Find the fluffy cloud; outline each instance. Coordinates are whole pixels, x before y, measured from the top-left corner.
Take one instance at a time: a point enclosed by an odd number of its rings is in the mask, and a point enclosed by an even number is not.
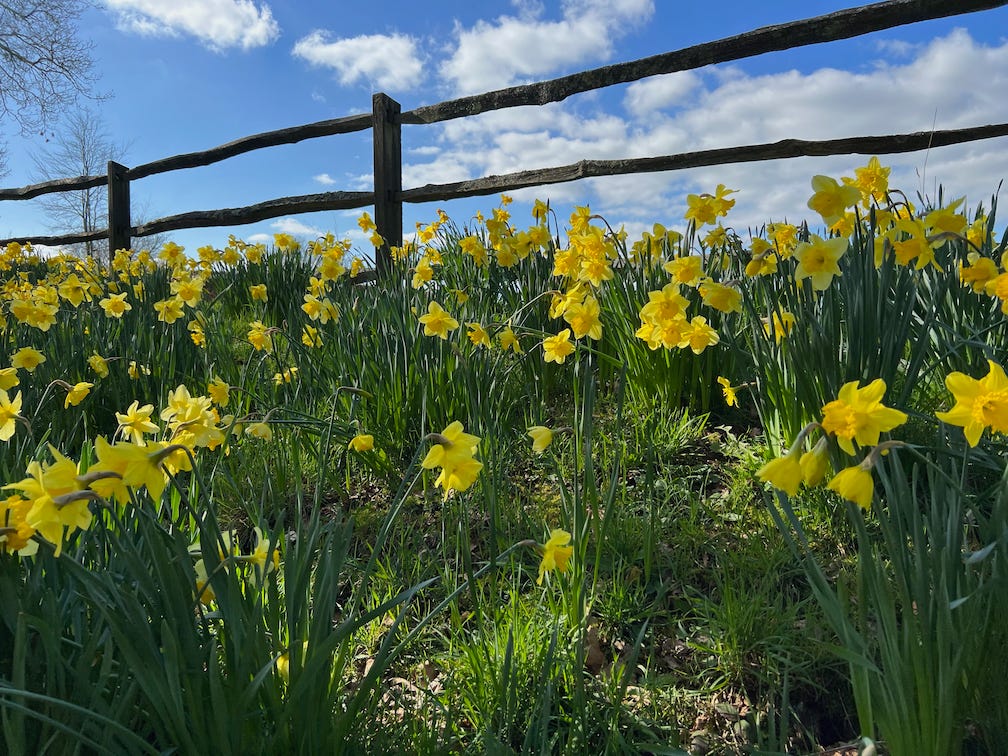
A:
[[[519,16],[503,15],[491,22],[481,20],[468,29],[457,24],[455,29],[456,45],[452,54],[440,67],[441,76],[451,83],[456,93],[469,94],[504,87],[523,79],[532,80],[571,67],[605,60],[611,55],[613,38],[648,20],[654,12],[653,0],[566,0],[562,5],[562,17],[558,20],[543,20],[541,3],[517,2]]]
[[[270,226],[275,229],[277,233],[285,233],[302,237],[317,237],[324,236],[326,231],[316,227],[306,224],[300,219],[292,217],[284,217],[270,223]]]
[[[857,72],[825,68],[806,74],[795,71],[749,76],[740,64],[645,80],[624,88],[621,111],[603,112],[604,98],[575,99],[543,107],[496,111],[442,125],[438,153],[407,165],[405,187],[573,163],[579,160],[651,156],[796,138],[814,140],[967,127],[1004,121],[1003,101],[994,94],[1008,90],[1008,43],[989,47],[976,42],[964,31],[960,30],[915,48],[908,59],[902,46],[896,61],[882,57]],[[804,205],[810,194],[809,181],[812,174],[848,175],[868,157],[854,155],[738,164],[683,171],[585,180],[515,193],[517,197],[550,197],[556,202],[589,201],[613,222],[653,220],[672,222],[683,215],[686,193],[712,190],[719,182],[741,190],[730,219],[738,228],[757,227],[769,219],[816,220]],[[997,139],[902,155],[882,156],[883,163],[893,166],[891,185],[902,188],[915,203],[918,192],[937,199],[937,180],[945,186],[945,197],[967,195],[970,204],[987,203],[1000,178],[1008,176],[1007,139]],[[962,82],[975,80],[977,70],[985,72],[983,87],[965,87]]]
[[[417,42],[413,37],[401,34],[377,34],[338,39],[332,39],[329,31],[317,29],[296,42],[292,54],[312,65],[334,70],[341,85],[351,85],[363,80],[382,90],[393,91],[409,90],[419,84],[423,76],[423,62],[419,54]]]
[[[336,184],[336,180],[331,177],[328,173],[322,173],[313,177],[314,181],[324,186],[331,186]]]
[[[654,112],[680,103],[702,84],[700,76],[695,71],[686,71],[646,78],[628,85],[623,105],[634,117],[642,117]]]
[[[117,25],[121,30],[152,36],[193,36],[210,49],[220,51],[236,47],[246,50],[267,45],[276,39],[280,31],[269,6],[265,4],[258,5],[252,0],[104,0],[104,4],[115,16]]]

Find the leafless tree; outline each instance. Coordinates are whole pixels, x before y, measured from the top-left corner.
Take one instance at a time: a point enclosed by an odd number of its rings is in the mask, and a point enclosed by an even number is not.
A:
[[[127,146],[113,143],[99,116],[91,110],[80,110],[64,118],[44,149],[32,155],[39,181],[85,175],[98,175],[106,172],[108,160],[122,161]],[[36,200],[46,210],[52,230],[59,233],[90,232],[107,227],[107,187],[100,186],[95,188],[44,195]],[[83,251],[89,255],[104,252],[101,243],[85,242]]]
[[[91,96],[94,83],[90,42],[80,39],[78,20],[89,4],[86,0],[0,0],[0,123],[16,122],[22,134],[39,131],[76,104],[81,96]]]

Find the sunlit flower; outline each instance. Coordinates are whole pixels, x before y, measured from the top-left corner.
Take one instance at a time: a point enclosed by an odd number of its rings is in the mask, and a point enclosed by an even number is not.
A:
[[[224,407],[228,404],[230,396],[230,385],[218,376],[214,376],[214,378],[208,383],[207,392],[213,402],[219,406]]]
[[[737,388],[732,386],[729,380],[725,377],[717,376],[717,382],[721,385],[725,403],[730,407],[737,406]]]
[[[112,294],[100,300],[99,304],[105,312],[107,316],[115,318],[121,318],[125,312],[129,311],[133,308],[129,303],[125,301],[126,293],[125,292],[118,294]]]
[[[825,240],[813,234],[809,242],[802,242],[797,245],[793,256],[799,261],[794,274],[796,282],[809,277],[813,290],[822,291],[829,287],[833,277],[841,274],[838,261],[848,249],[848,240],[844,237],[836,237]]]
[[[828,489],[837,493],[842,497],[856,504],[864,510],[870,509],[874,493],[874,482],[871,474],[865,463],[863,463],[843,469],[833,477],[827,485]]]
[[[273,434],[270,424],[266,422],[256,422],[248,425],[245,430],[246,434],[265,441],[269,441],[272,440]]]
[[[712,281],[705,281],[699,284],[698,290],[704,303],[722,313],[741,312],[741,292],[730,286]]]
[[[790,311],[775,311],[770,319],[764,318],[763,323],[764,332],[769,336],[772,335],[778,344],[789,335],[796,322],[795,316]]]
[[[249,330],[247,334],[247,339],[252,346],[258,351],[272,352],[273,344],[267,328],[261,321],[256,320],[249,324]]]
[[[812,178],[811,182],[814,193],[807,203],[808,207],[821,215],[825,224],[831,226],[843,217],[846,208],[856,205],[861,199],[861,190],[855,186],[839,184],[835,179],[822,175],[817,175]]]
[[[170,286],[170,290],[180,302],[190,307],[196,307],[199,303],[202,297],[202,293],[205,280],[203,276],[189,277],[185,277],[172,280]],[[209,250],[214,251],[212,247]]]
[[[434,270],[429,259],[425,256],[419,260],[415,269],[411,284],[413,289],[418,289],[433,279]]]
[[[828,469],[829,462],[827,454],[828,447],[826,437],[819,440],[812,449],[803,453],[799,461],[805,486],[813,487],[822,482]]]
[[[301,341],[306,347],[313,348],[321,347],[323,341],[322,336],[318,328],[314,327],[306,323],[302,330],[301,337]]]
[[[737,191],[728,189],[722,184],[718,184],[715,195],[705,193],[700,195],[690,194],[687,197],[688,208],[684,219],[694,221],[697,227],[707,224],[712,225],[716,223],[717,217],[725,216],[735,203],[734,199],[729,200],[726,196]]]
[[[11,399],[6,390],[0,388],[0,441],[8,441],[14,434],[16,427],[16,421],[19,417],[22,406],[22,395],[20,391]]]
[[[182,317],[184,310],[184,302],[178,297],[171,297],[171,298],[154,303],[154,308],[158,315],[158,320],[170,324]]]
[[[572,537],[570,533],[561,529],[553,529],[548,540],[542,547],[542,557],[539,568],[537,580],[537,585],[541,585],[544,577],[547,573],[556,570],[562,573],[567,571],[573,552],[573,548],[570,544]]]
[[[363,453],[373,450],[374,446],[374,436],[370,434],[357,434],[352,438],[348,444],[348,448],[359,453]]]
[[[249,286],[251,299],[254,301],[267,302],[268,298],[267,286],[264,284],[254,284]]]
[[[69,388],[65,400],[64,409],[69,408],[71,406],[77,406],[86,398],[94,384],[87,382],[79,382]]]
[[[837,399],[824,405],[822,426],[825,431],[835,435],[841,448],[849,454],[854,455],[853,441],[864,447],[877,445],[881,432],[887,432],[907,421],[906,413],[884,406],[881,401],[886,389],[885,381],[880,378],[858,389],[858,381],[847,382],[840,390]]]
[[[948,375],[945,381],[946,386],[953,395],[956,403],[949,412],[936,412],[937,419],[948,424],[963,427],[966,440],[972,448],[976,446],[985,428],[990,427],[993,432],[1008,433],[1008,379],[1002,366],[988,359],[988,374],[979,380],[959,372],[954,372]]]
[[[470,322],[465,325],[467,325],[467,335],[471,342],[475,346],[483,346],[489,348],[491,344],[490,338],[488,333],[479,322]]]
[[[709,325],[705,317],[696,315],[683,330],[679,348],[689,348],[695,354],[700,354],[708,347],[719,343],[720,338],[716,330]]]
[[[962,213],[956,212],[965,201],[964,196],[942,208],[937,208],[928,213],[924,219],[924,225],[932,234],[939,233],[947,233],[962,235],[966,230],[968,223],[967,219]]]
[[[23,347],[11,355],[11,363],[12,367],[25,370],[31,373],[41,364],[46,361],[45,356],[37,350],[31,347]]]
[[[583,302],[576,302],[568,306],[564,312],[563,317],[573,330],[574,338],[579,339],[587,336],[594,340],[602,339],[602,324],[600,318],[600,307],[595,297],[589,294],[585,296]]]
[[[570,337],[571,333],[570,329],[565,329],[558,334],[545,338],[542,343],[544,359],[545,362],[555,362],[558,364],[562,364],[568,356],[574,352],[575,347],[570,341]]]
[[[292,235],[285,233],[276,233],[274,236],[274,246],[281,251],[294,252],[300,248],[300,244]]]
[[[887,203],[888,179],[891,169],[882,166],[877,156],[873,156],[865,166],[854,169],[855,177],[853,183],[861,192],[866,204],[872,200],[881,205]]]
[[[699,281],[703,273],[703,260],[701,256],[697,255],[688,256],[676,258],[664,264],[664,270],[671,275],[673,282],[688,286],[695,286]]]
[[[154,408],[152,404],[146,404],[141,407],[138,400],[134,400],[125,413],[116,413],[116,418],[119,425],[117,431],[137,445],[143,445],[145,435],[159,432],[159,427],[150,420]]]
[[[296,376],[298,372],[298,368],[293,366],[285,369],[284,371],[275,373],[273,377],[274,383],[275,385],[279,386],[283,384],[290,384]]]
[[[473,435],[465,433],[461,422],[455,420],[439,434],[432,434],[432,439],[437,442],[430,449],[421,464],[424,469],[443,468],[435,481],[435,486],[441,486],[446,498],[451,490],[460,491],[467,490],[475,481],[484,465],[474,458],[480,439]]]
[[[756,474],[761,481],[768,482],[776,488],[785,492],[792,497],[796,495],[803,480],[803,475],[798,450],[792,450],[783,456],[769,461],[760,468]]]
[[[967,258],[969,266],[960,264],[959,273],[960,282],[970,286],[975,293],[984,293],[987,284],[999,276],[999,270],[995,261],[972,251]]]
[[[29,462],[27,470],[28,477],[3,487],[21,491],[23,497],[31,502],[25,517],[25,523],[54,545],[57,557],[61,552],[65,533],[88,528],[93,519],[88,504],[97,496],[93,492],[83,490],[77,478],[78,472],[77,464],[50,445],[49,449],[54,461],[43,464],[36,461]]]
[[[527,434],[533,439],[533,451],[536,453],[542,453],[552,443],[554,432],[549,428],[545,426],[533,426],[528,429]]]
[[[19,385],[20,381],[17,375],[17,367],[8,367],[0,369],[0,389],[4,390],[8,390]]]
[[[95,352],[88,359],[88,363],[92,370],[101,378],[106,378],[109,373],[109,369],[107,360]]]
[[[446,340],[449,332],[458,328],[460,324],[450,315],[435,301],[430,301],[427,313],[419,318],[419,322],[425,327],[423,332],[425,336],[436,336]]]
[[[503,351],[511,350],[519,354],[523,353],[519,340],[509,324],[498,335],[498,340]]]

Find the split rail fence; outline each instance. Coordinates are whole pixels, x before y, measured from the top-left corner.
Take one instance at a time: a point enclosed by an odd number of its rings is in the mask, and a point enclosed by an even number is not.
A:
[[[0,245],[15,241],[55,246],[108,239],[110,251],[130,247],[132,238],[183,229],[243,225],[285,215],[373,206],[377,229],[391,247],[402,245],[402,204],[443,201],[596,177],[676,170],[695,167],[796,157],[848,154],[889,154],[915,151],[1008,135],[1008,122],[961,129],[811,141],[796,139],[643,158],[608,160],[582,160],[573,164],[478,178],[459,182],[402,189],[402,126],[431,124],[505,108],[559,102],[575,94],[646,78],[808,45],[844,39],[907,24],[996,8],[1008,4],[1008,0],[889,0],[803,20],[776,25],[666,53],[585,71],[546,81],[455,99],[402,112],[400,104],[383,93],[374,94],[372,112],[285,128],[241,138],[208,150],[172,156],[130,168],[110,161],[105,175],[64,178],[12,189],[0,189],[0,200],[24,200],[54,192],[77,191],[108,185],[108,228],[90,232],[0,240]],[[187,212],[133,225],[130,218],[130,183],[155,174],[209,165],[253,150],[369,129],[373,131],[374,191],[337,191],[279,198],[244,207]],[[389,266],[390,256],[387,246],[376,255],[378,275]]]

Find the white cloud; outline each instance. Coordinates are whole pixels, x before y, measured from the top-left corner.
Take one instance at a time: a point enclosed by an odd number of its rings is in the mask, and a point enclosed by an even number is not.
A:
[[[542,19],[543,8],[541,3],[517,2],[519,16],[503,15],[491,22],[481,20],[468,29],[456,24],[457,43],[453,53],[440,67],[440,73],[460,93],[468,94],[504,87],[523,79],[532,80],[568,67],[606,59],[611,55],[613,38],[648,20],[654,12],[653,0],[566,0],[562,5],[562,17],[558,20]]]
[[[265,3],[258,5],[252,0],[103,0],[106,7],[115,15],[117,27],[122,30],[148,36],[193,36],[210,49],[220,51],[236,47],[246,50],[267,45],[276,39],[280,31],[269,6]]]
[[[331,186],[336,184],[336,180],[331,177],[328,173],[322,173],[313,177],[314,181],[325,186]]]
[[[272,222],[269,227],[276,229],[276,233],[285,233],[297,236],[305,236],[314,238],[325,235],[326,231],[313,226],[308,225],[294,217],[284,217]]]
[[[751,76],[739,65],[704,69],[684,79],[656,78],[627,87],[623,100],[624,115],[584,110],[601,107],[602,100],[503,110],[446,123],[441,128],[440,153],[406,165],[404,187],[573,163],[582,160],[665,155],[793,138],[813,140],[967,127],[1004,121],[1004,104],[998,93],[1008,91],[1008,42],[990,48],[973,40],[965,31],[959,30],[917,48],[910,59],[867,61],[861,71],[823,69],[807,74],[793,71]],[[549,197],[555,202],[589,202],[613,222],[655,220],[670,223],[684,213],[686,193],[712,190],[719,182],[740,190],[729,220],[742,230],[774,218],[818,222],[806,208],[812,174],[850,175],[868,156],[849,155],[736,164],[672,172],[595,179],[525,190],[515,197]],[[892,166],[891,185],[903,189],[915,203],[918,190],[936,199],[938,180],[944,185],[946,198],[966,195],[971,205],[988,202],[1000,179],[1008,177],[1008,140],[1002,138],[914,153],[881,156],[883,163]],[[984,72],[983,87],[963,86],[974,79],[978,70]]]
[[[386,34],[363,35],[355,37],[331,39],[331,33],[326,30],[315,30],[295,43],[292,54],[314,66],[334,69],[341,84],[350,85],[363,80],[382,90],[397,91],[407,90],[418,85],[423,78],[423,64],[415,38],[402,34]]]
[[[640,117],[683,101],[701,84],[701,78],[695,71],[684,71],[644,79],[629,85],[624,100],[624,107],[635,116]]]

